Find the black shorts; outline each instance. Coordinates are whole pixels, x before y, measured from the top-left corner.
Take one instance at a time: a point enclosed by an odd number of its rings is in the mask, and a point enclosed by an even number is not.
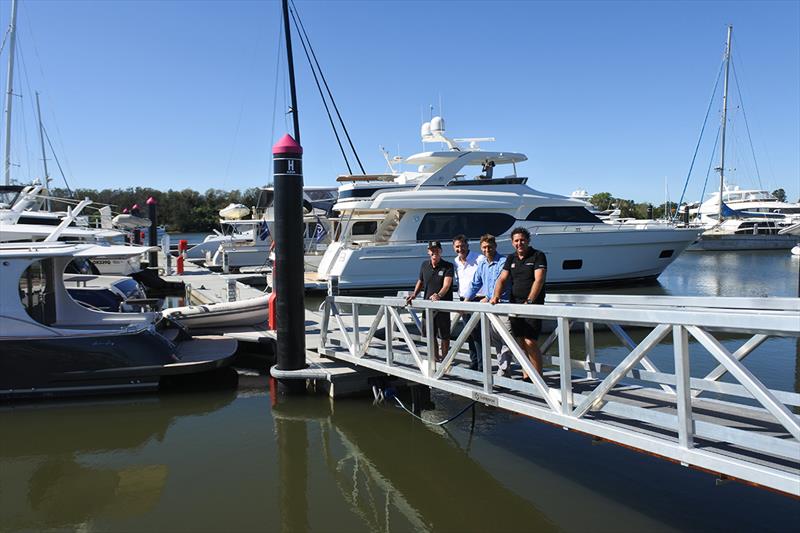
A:
[[[537,340],[541,332],[542,326],[542,319],[519,317],[510,317],[511,330],[514,337],[519,338],[520,337],[533,340]]]
[[[451,327],[451,320],[449,312],[434,312],[433,318],[434,334],[438,339],[450,339]],[[423,328],[423,335],[427,335],[425,328],[426,321],[422,320]]]

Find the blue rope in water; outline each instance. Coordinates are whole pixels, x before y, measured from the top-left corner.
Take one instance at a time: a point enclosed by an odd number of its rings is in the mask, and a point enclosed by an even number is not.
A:
[[[703,136],[704,132],[717,90],[722,71],[724,64],[724,60],[720,65],[706,113],[691,162],[680,198],[677,205],[680,206],[683,202],[688,184],[695,162]],[[672,218],[673,222],[677,216],[678,212],[677,207],[675,213]]]

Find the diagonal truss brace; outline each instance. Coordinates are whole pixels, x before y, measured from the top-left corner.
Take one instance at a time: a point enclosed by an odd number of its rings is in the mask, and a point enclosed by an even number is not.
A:
[[[434,378],[439,379],[448,371],[458,352],[462,346],[474,329],[480,320],[480,313],[473,313],[465,325],[461,333],[455,341],[451,345],[448,353],[442,362],[439,369],[436,373]]]
[[[645,357],[647,353],[672,331],[672,326],[664,324],[660,324],[655,328],[643,339],[641,343],[634,347],[629,354],[601,383],[597,388],[576,407],[572,414],[576,417],[579,418],[586,414],[595,404],[599,403],[608,392],[636,365]]]
[[[760,381],[715,338],[697,326],[685,326],[689,333],[699,341],[709,352],[716,359],[725,367],[727,371],[745,387],[755,399],[775,417],[794,438],[800,440],[800,423],[796,417]]]
[[[635,350],[636,344],[630,336],[626,333],[622,327],[617,324],[607,324],[608,328],[631,350]],[[641,358],[641,365],[647,370],[651,372],[661,372],[652,361],[646,356]],[[665,392],[676,394],[673,388],[667,385],[662,384],[661,387]]]
[[[415,343],[412,339],[397,310],[390,306],[386,306],[386,309],[392,318],[392,321],[397,328],[415,360],[416,363],[421,373],[428,378],[427,365],[423,364],[423,360]]]
[[[560,412],[560,403],[558,399],[554,399],[550,394],[550,390],[539,373],[535,370],[530,362],[510,333],[505,327],[502,322],[495,314],[485,313],[491,324],[493,329],[498,333],[517,361],[523,368],[532,381],[534,387],[540,395],[547,403],[553,411]]]
[[[770,337],[764,334],[757,334],[752,337],[732,354],[733,357],[738,360],[742,360],[746,357],[766,340]],[[721,364],[720,364],[703,378],[702,380],[717,381],[729,371]],[[697,396],[705,391],[694,391],[692,396]]]

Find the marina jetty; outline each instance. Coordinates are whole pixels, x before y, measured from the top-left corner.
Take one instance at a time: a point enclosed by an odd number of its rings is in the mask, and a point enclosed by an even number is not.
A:
[[[613,443],[716,475],[721,480],[734,479],[800,497],[800,393],[767,387],[759,366],[747,364],[748,359],[759,358],[758,348],[771,338],[800,339],[800,301],[796,298],[755,298],[550,294],[541,306],[415,300],[410,306],[403,297],[341,296],[333,283],[319,310],[302,309],[305,359],[298,369],[271,368],[273,378],[303,384],[293,391],[320,390],[334,399],[359,394],[373,394],[377,400],[394,402],[398,391],[410,389],[413,413],[425,411],[432,390],[463,397],[476,403],[519,414],[589,436],[594,440]],[[507,316],[543,318],[547,337],[541,344],[545,367],[542,376],[536,372],[500,319]],[[222,302],[230,282],[224,276],[194,267],[181,278],[190,284],[193,301]],[[441,361],[435,360],[432,321],[436,311],[471,316],[462,330],[454,333],[450,350]],[[229,329],[224,333],[244,342],[257,342],[278,356],[278,333],[265,322],[261,325]],[[512,374],[498,376],[497,354],[489,340],[496,334],[513,353]],[[466,340],[474,331],[481,337],[483,370],[470,370]],[[611,334],[618,344],[615,350],[595,349],[595,335],[602,331],[604,340]],[[260,292],[236,281],[241,297]],[[730,339],[737,339],[738,349],[728,349]],[[522,380],[523,370],[533,381]]]

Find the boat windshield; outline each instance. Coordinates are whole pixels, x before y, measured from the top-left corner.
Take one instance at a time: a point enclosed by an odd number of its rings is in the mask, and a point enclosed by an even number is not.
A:
[[[56,322],[56,309],[54,287],[54,267],[52,259],[36,260],[24,271],[19,281],[19,292],[21,301],[28,315],[34,320],[42,324],[51,325]]]
[[[17,186],[0,186],[0,208],[10,208],[16,201],[19,195],[21,188]]]

